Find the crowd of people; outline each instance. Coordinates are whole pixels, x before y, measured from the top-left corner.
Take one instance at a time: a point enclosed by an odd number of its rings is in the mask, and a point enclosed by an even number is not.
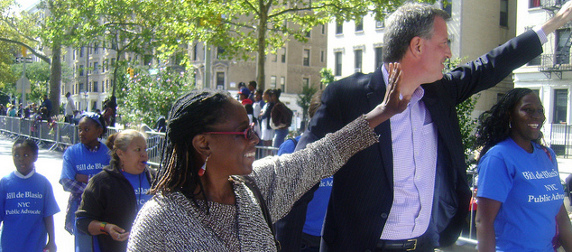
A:
[[[260,138],[260,146],[270,146],[278,148],[285,140],[288,136],[290,127],[293,119],[293,112],[284,103],[280,101],[281,89],[267,89],[264,91],[256,89],[257,85],[256,81],[250,81],[247,88],[243,82],[239,83],[238,99],[245,108],[250,121],[254,124],[254,129]]]
[[[178,98],[159,127],[165,129],[165,140],[160,167],[156,173],[148,168],[145,135],[133,129],[110,135],[104,144],[101,139],[108,125],[104,116],[96,113],[83,114],[78,125],[80,142],[65,151],[60,183],[70,194],[66,218],[66,230],[75,235],[75,251],[429,251],[451,245],[465,226],[470,197],[460,133],[454,107],[477,92],[494,86],[517,68],[541,54],[546,35],[572,20],[572,2],[568,2],[545,23],[510,40],[477,59],[446,73],[442,73],[444,61],[451,57],[446,23],[447,13],[428,4],[406,3],[389,16],[384,39],[384,64],[372,74],[357,74],[334,82],[313,98],[312,115],[308,129],[300,138],[286,142],[288,109],[280,100],[280,90],[257,91],[255,82],[240,88],[238,101],[225,91],[194,90]],[[509,92],[479,118],[477,146],[482,148],[479,163],[477,229],[478,251],[553,251],[559,247],[572,252],[572,226],[563,204],[564,192],[559,182],[556,154],[541,142],[541,128],[545,118],[540,97],[530,89],[517,88]],[[33,141],[17,141],[12,150],[16,171],[0,180],[0,219],[3,223],[1,247],[5,251],[55,251],[53,215],[59,211],[49,182],[33,169],[39,150]],[[256,145],[281,146],[284,154],[256,159]]]
[[[32,120],[37,126],[40,121],[51,123],[59,120],[57,114],[52,114],[53,108],[52,101],[48,98],[47,94],[44,94],[42,103],[39,105],[32,103],[24,107],[21,103],[17,106],[10,103],[5,106],[0,103],[0,115]],[[63,115],[63,120],[65,123],[76,124],[86,111],[81,111],[76,108],[75,103],[69,91],[65,94],[66,100]],[[114,103],[111,99],[106,99],[103,103],[103,110],[95,109],[94,112],[103,116],[107,125],[111,124],[112,117],[115,108]],[[34,131],[33,127],[31,130]]]

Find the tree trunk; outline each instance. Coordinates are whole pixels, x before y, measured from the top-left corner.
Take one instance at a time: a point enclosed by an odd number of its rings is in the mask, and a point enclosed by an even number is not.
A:
[[[60,102],[61,74],[62,70],[61,61],[61,43],[58,41],[54,41],[52,48],[51,72],[50,83],[50,87],[49,98],[52,102],[52,111],[50,111],[51,115],[55,116],[59,115],[60,111]]]
[[[266,37],[268,17],[268,7],[264,5],[263,0],[259,0],[260,12],[260,18],[258,28],[258,50],[257,65],[258,71],[257,76],[258,88],[265,91],[265,59]]]
[[[120,56],[123,51],[123,50],[119,51],[116,51],[116,57],[113,76],[112,95],[109,100],[109,104],[106,104],[112,108],[112,112],[111,121],[109,126],[115,127],[116,119],[117,104],[116,95],[117,79],[118,69]]]

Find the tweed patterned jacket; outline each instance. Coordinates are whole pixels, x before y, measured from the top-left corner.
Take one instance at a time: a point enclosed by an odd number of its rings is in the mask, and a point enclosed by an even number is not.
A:
[[[230,179],[233,184],[236,201],[236,205],[225,205],[214,202],[199,201],[199,205],[209,204],[209,215],[205,212],[204,207],[198,208],[195,204],[180,193],[157,194],[141,209],[135,221],[128,243],[128,251],[276,251],[276,247],[270,230],[263,216],[260,205],[253,193],[244,183],[241,176],[232,176]],[[310,145],[306,149],[287,155],[268,157],[254,162],[253,171],[250,175],[255,181],[267,203],[273,223],[286,215],[295,201],[320,180],[333,174],[353,155],[377,142],[378,138],[362,116],[338,131],[327,135],[322,139]]]

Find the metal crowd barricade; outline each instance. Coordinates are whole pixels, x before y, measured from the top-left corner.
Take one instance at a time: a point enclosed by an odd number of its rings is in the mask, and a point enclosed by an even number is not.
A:
[[[79,142],[77,126],[73,124],[58,122],[37,121],[32,119],[24,119],[16,117],[0,116],[0,132],[12,137],[22,137],[34,139],[39,143],[47,144],[51,150],[59,149],[64,150],[68,147]],[[165,133],[151,131],[147,131],[147,150],[149,157],[149,165],[153,167],[159,167],[161,159],[162,152],[164,145]],[[263,158],[267,156],[276,155],[278,148],[267,146],[256,146],[256,155],[257,159]],[[112,127],[108,127],[104,139],[111,134],[121,131],[123,129]]]
[[[57,148],[64,149],[79,142],[77,130],[77,126],[73,124],[59,122],[50,124],[45,121],[36,121],[29,119],[23,119],[15,117],[0,116],[0,132],[11,137],[24,137],[31,138],[40,142],[51,144],[50,150],[53,150]],[[147,152],[149,156],[148,164],[154,168],[158,168],[160,164],[162,152],[164,145],[165,133],[151,131],[147,131]],[[459,242],[476,245],[476,241],[474,238],[474,210],[468,221],[470,223],[469,227],[459,238]],[[256,159],[260,159],[269,156],[277,155],[278,148],[270,146],[256,146]],[[108,128],[105,138],[109,135],[121,131],[121,129],[112,127]],[[476,185],[476,176],[475,171],[468,170],[468,172],[472,179],[472,186]]]
[[[272,156],[277,154],[278,150],[278,148],[270,146],[256,146],[256,153],[255,157],[256,159],[260,159],[265,157],[268,156]]]
[[[148,131],[146,132],[147,136],[147,151],[149,159],[148,161],[149,165],[156,166],[154,167],[159,167],[160,165],[162,152],[164,144],[165,134],[166,133],[158,132]]]

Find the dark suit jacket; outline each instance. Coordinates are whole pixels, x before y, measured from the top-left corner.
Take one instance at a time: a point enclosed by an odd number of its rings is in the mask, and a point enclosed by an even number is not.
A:
[[[455,69],[436,82],[422,85],[425,91],[423,100],[435,124],[438,134],[438,156],[433,208],[429,227],[426,233],[432,237],[436,247],[451,245],[458,237],[467,215],[470,197],[460,132],[455,106],[479,91],[492,87],[506,77],[516,68],[531,60],[542,52],[540,41],[534,31],[528,31],[475,60]],[[390,122],[389,120],[374,129],[380,136],[380,142],[356,154],[334,175],[334,184],[323,231],[323,251],[373,251],[380,237],[391,208],[393,197],[393,167]],[[385,92],[385,86],[380,68],[373,73],[366,75],[359,73],[333,83],[326,88],[322,97],[322,105],[311,120],[308,130],[301,139],[297,149],[302,148],[313,139],[319,139],[327,133],[336,131],[359,116],[368,112],[382,102]]]

